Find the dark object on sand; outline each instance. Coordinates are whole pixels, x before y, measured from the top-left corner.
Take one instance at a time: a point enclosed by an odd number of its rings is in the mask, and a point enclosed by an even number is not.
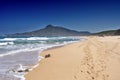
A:
[[[45,55],[45,58],[47,58],[51,56],[52,55],[49,54]]]
[[[29,72],[29,69],[26,69],[23,71],[28,72]]]
[[[17,72],[29,72],[29,69],[24,69],[26,70],[20,70]]]
[[[25,72],[23,70],[19,70],[18,72]]]

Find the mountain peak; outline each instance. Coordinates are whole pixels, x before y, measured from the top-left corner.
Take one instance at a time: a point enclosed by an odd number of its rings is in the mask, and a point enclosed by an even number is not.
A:
[[[56,27],[51,24],[50,24],[45,27],[47,28],[49,28]]]

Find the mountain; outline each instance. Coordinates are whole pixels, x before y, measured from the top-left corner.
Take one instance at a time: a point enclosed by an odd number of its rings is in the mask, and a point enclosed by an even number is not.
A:
[[[113,36],[120,35],[120,29],[116,30],[109,30],[96,33],[91,34],[93,35],[104,36]]]
[[[91,32],[83,31],[81,32],[77,31],[64,28],[59,26],[47,25],[45,28],[33,31],[29,32],[22,33],[10,34],[6,34],[6,36],[83,36],[91,34],[89,33]]]

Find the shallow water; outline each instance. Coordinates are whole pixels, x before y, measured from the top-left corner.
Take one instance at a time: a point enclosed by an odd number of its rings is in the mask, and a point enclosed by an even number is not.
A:
[[[56,46],[60,46],[63,45],[77,41],[83,40],[81,38],[77,37],[18,37],[20,38],[16,37],[12,38],[4,37],[0,37],[0,80],[24,80],[23,76],[25,76],[23,75],[27,73],[25,72],[17,72],[20,70],[24,70],[28,68],[30,68],[38,63],[38,62],[41,58],[39,57],[39,53],[46,49]]]

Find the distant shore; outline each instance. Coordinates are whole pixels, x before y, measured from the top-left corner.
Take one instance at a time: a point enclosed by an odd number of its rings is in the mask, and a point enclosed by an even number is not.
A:
[[[50,57],[43,59],[39,62],[39,66],[35,68],[26,75],[25,76],[26,80],[119,80],[120,78],[120,57],[120,36],[112,36],[107,37],[89,37],[88,40],[71,44],[63,46],[64,47],[55,48],[43,51],[40,55],[44,57],[46,55],[50,54]]]

